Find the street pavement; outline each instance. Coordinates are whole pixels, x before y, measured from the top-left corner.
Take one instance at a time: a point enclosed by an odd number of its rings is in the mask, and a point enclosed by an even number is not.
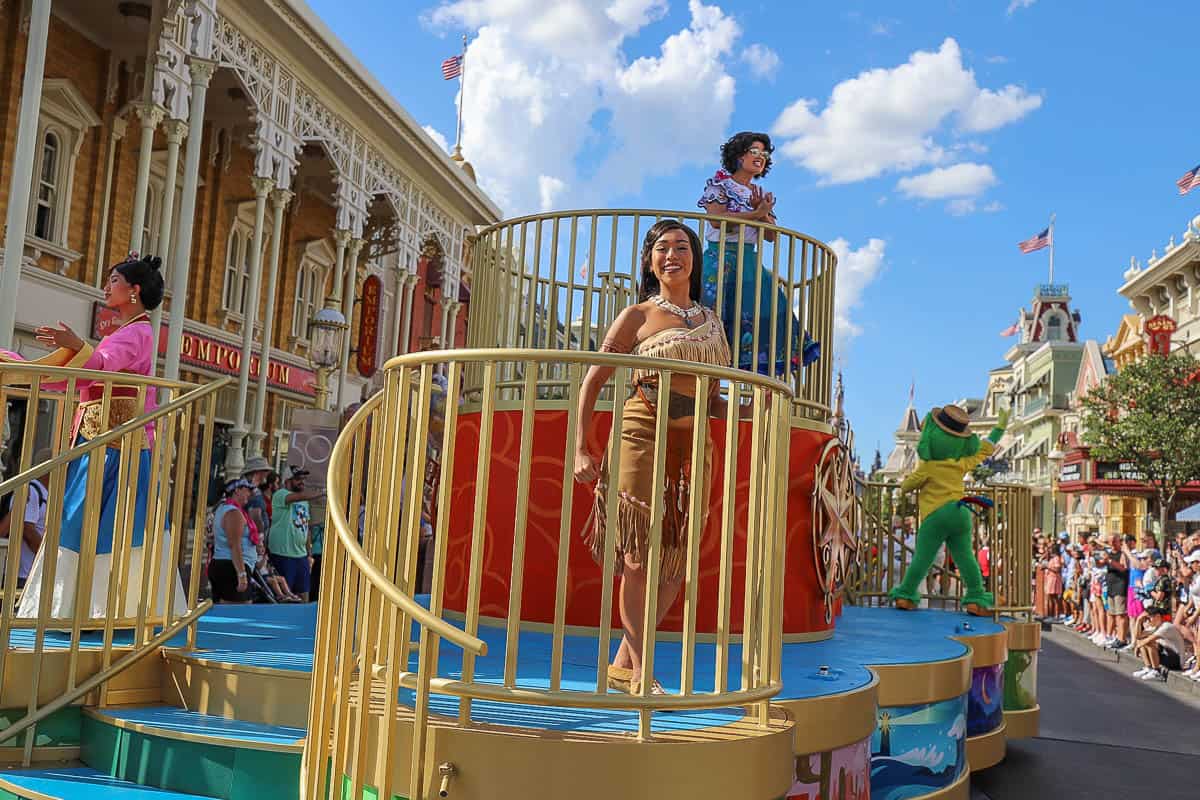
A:
[[[1008,742],[1006,759],[1000,765],[973,775],[971,800],[1123,800],[1127,798],[1152,798],[1156,800],[1197,800],[1200,796],[1200,694],[1174,686],[1136,680],[1130,674],[1136,667],[1128,658],[1118,659],[1058,627],[1051,633],[1044,633],[1038,667],[1038,687],[1041,709],[1039,738]]]

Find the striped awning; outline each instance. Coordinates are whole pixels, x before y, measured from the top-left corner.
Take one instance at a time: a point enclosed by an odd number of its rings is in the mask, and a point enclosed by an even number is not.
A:
[[[1049,439],[1048,435],[1047,437],[1040,437],[1030,443],[1024,444],[1014,457],[1014,460],[1020,460],[1024,458],[1045,454]]]

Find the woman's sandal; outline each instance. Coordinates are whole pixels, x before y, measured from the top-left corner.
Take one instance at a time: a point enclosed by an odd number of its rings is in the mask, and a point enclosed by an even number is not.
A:
[[[633,695],[640,695],[641,683],[632,669],[625,669],[609,665],[607,669],[607,688]],[[654,696],[664,696],[669,694],[656,678],[650,686],[649,695]]]
[[[632,695],[633,677],[633,672],[631,669],[619,668],[612,665],[607,666],[607,688]]]

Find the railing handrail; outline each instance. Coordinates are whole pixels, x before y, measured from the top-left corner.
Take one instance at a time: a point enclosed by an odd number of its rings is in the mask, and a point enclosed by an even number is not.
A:
[[[201,384],[133,373],[115,372],[74,367],[45,365],[30,361],[16,361],[0,360],[0,374],[11,372],[31,372],[46,375],[48,379],[54,376],[62,376],[65,380],[74,377],[97,382],[111,382],[122,386],[137,385],[144,385],[167,389],[194,388]],[[228,381],[228,377],[217,380]]]
[[[70,462],[89,452],[100,449],[132,432],[142,429],[149,423],[174,412],[222,388],[232,381],[227,376],[201,385],[178,383],[177,387],[194,386],[191,391],[153,410],[143,414],[91,439],[82,445],[73,445],[70,449],[0,482],[0,495],[13,490],[18,486]],[[96,375],[110,376],[102,380],[111,380],[112,372],[71,369],[72,372],[81,372],[88,376]],[[45,370],[61,368],[41,368]]]
[[[506,219],[491,225],[476,232],[472,237],[479,239],[497,230],[517,225],[546,220],[592,217],[625,217],[629,216],[675,218],[724,222],[734,229],[740,226],[779,233],[818,245],[836,259],[836,255],[828,244],[810,235],[775,224],[758,221],[753,221],[698,211],[672,209],[638,208],[602,209],[591,208],[544,212]]]
[[[486,642],[459,629],[443,619],[432,614],[413,598],[403,592],[380,571],[368,558],[346,520],[348,512],[346,500],[341,495],[335,483],[336,476],[349,469],[345,462],[353,443],[353,437],[345,434],[363,424],[370,413],[382,404],[384,393],[378,393],[362,404],[351,418],[332,449],[328,469],[327,490],[328,517],[332,522],[340,544],[365,578],[390,602],[419,624],[443,638],[476,655],[486,655],[487,647]]]
[[[122,673],[188,627],[212,607],[212,600],[206,600],[187,614],[181,617],[158,633],[139,648],[133,650],[104,670],[98,672],[46,705],[20,719],[4,729],[5,739],[12,739],[28,728],[42,721],[54,713],[86,695],[116,676]]]
[[[426,351],[395,356],[385,363],[384,368],[419,367],[429,363],[530,361],[542,363],[575,363],[633,369],[630,359],[636,360],[639,369],[684,373],[734,382],[752,384],[794,398],[794,390],[782,381],[745,370],[681,360],[636,355],[588,351],[523,348],[473,348],[463,349]]]

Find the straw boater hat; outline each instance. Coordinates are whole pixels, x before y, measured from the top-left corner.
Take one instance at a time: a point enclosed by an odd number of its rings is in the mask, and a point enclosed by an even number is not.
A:
[[[969,427],[969,418],[967,414],[962,408],[955,405],[948,405],[944,407],[934,407],[931,412],[933,422],[945,432],[955,437],[966,438],[972,436]]]

